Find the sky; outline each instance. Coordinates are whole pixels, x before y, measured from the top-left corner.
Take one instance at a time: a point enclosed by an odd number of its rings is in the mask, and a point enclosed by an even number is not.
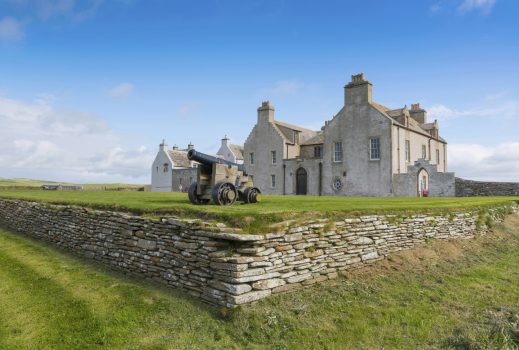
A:
[[[0,0],[0,178],[18,177],[69,182],[110,182],[149,183],[152,163],[162,139],[185,148],[190,141],[201,151],[215,154],[223,136],[228,135],[233,143],[243,143],[257,120],[257,108],[265,99],[275,106],[277,119],[317,130],[343,107],[343,88],[354,74],[362,72],[373,85],[374,100],[394,109],[418,102],[428,111],[429,120],[438,119],[441,136],[448,141],[449,169],[461,177],[478,180],[519,181],[519,0],[367,0],[363,1],[245,0]]]

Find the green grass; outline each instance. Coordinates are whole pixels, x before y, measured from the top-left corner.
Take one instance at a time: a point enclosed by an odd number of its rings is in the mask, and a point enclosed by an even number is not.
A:
[[[50,181],[28,179],[22,178],[8,179],[0,178],[0,187],[40,187],[43,185],[77,185],[81,186],[85,189],[104,189],[127,188],[140,188],[144,186],[144,185],[129,184],[119,183],[79,184],[75,184],[62,182]]]
[[[262,196],[262,201],[257,204],[237,204],[227,207],[211,205],[197,206],[190,204],[185,193],[116,192],[82,191],[51,191],[29,190],[0,190],[0,198],[15,198],[43,202],[80,205],[95,208],[133,212],[139,214],[162,215],[174,215],[190,218],[197,218],[224,222],[234,227],[242,228],[247,232],[261,232],[269,229],[268,225],[290,219],[333,218],[349,215],[396,212],[444,212],[470,208],[482,208],[499,205],[508,204],[519,201],[519,197],[423,198],[384,198],[362,197],[327,197],[283,196],[268,195]]]
[[[174,290],[166,290],[129,279],[71,257],[48,246],[0,229],[0,349],[342,349],[375,348],[397,349],[450,348],[460,349],[515,348],[519,345],[519,217],[515,216],[498,232],[473,240],[460,240],[455,242],[433,241],[419,249],[394,255],[391,261],[383,261],[342,278],[288,294],[275,296],[252,305],[234,310],[226,310],[205,305]]]

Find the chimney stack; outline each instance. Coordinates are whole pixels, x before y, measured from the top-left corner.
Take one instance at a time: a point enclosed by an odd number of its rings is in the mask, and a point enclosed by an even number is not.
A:
[[[221,141],[222,146],[228,146],[228,142],[229,140],[226,134],[223,139]]]
[[[351,76],[351,82],[345,86],[345,105],[356,105],[367,104],[372,102],[372,84],[366,80],[363,73],[358,74]]]
[[[262,106],[258,108],[258,123],[265,122],[271,122],[271,124],[274,120],[274,111],[275,111],[274,107],[270,105],[269,101],[262,101]]]
[[[159,145],[159,149],[161,150],[165,150],[163,151],[167,150],[167,146],[168,147],[166,143],[165,139],[163,139],[161,144]]]
[[[421,108],[419,103],[416,103],[411,105],[411,109],[409,112],[411,117],[421,124],[423,124],[427,123],[427,112],[423,109]]]

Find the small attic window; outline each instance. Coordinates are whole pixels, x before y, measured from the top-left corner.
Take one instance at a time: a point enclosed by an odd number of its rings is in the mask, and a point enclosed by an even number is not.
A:
[[[168,163],[164,163],[163,168],[163,172],[167,172],[169,171],[169,167]]]

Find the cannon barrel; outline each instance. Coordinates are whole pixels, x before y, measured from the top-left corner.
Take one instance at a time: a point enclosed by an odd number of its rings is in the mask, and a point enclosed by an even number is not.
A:
[[[216,163],[222,164],[226,164],[232,166],[237,166],[239,171],[242,171],[245,176],[247,173],[244,165],[235,163],[219,158],[199,152],[193,149],[188,151],[187,157],[190,160],[196,161],[202,164],[207,166],[211,166]]]

